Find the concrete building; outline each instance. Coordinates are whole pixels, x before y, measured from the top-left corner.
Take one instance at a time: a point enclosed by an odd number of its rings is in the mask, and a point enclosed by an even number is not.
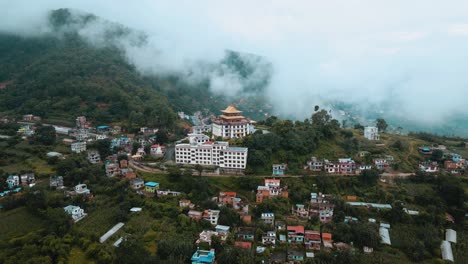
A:
[[[273,164],[272,167],[272,174],[273,176],[278,175],[284,175],[287,168],[287,164]]]
[[[380,138],[379,134],[378,129],[377,127],[371,127],[369,126],[364,128],[364,137],[368,139],[369,140],[379,140]]]
[[[88,214],[84,213],[84,210],[82,209],[78,206],[69,205],[65,207],[64,208],[65,212],[71,216],[74,222],[77,222],[82,219]]]
[[[218,223],[218,221],[220,212],[219,210],[215,210],[207,209],[209,210],[205,210],[202,217],[203,217],[203,219],[210,222],[210,224],[214,225],[215,227]]]
[[[213,165],[225,169],[244,170],[247,163],[247,159],[248,149],[241,147],[230,147],[228,142],[214,142],[208,141],[204,142],[204,138],[197,134],[189,134],[190,142],[189,144],[177,144],[175,147],[175,155],[176,163],[181,164],[190,164]]]
[[[86,151],[86,142],[76,142],[71,144],[71,151],[75,153],[80,153]]]
[[[241,138],[246,136],[252,133],[254,129],[254,124],[255,122],[241,115],[242,111],[237,110],[233,105],[229,105],[225,110],[220,110],[223,114],[213,120],[212,129],[213,136],[217,137],[228,138],[226,139],[235,138]]]
[[[275,217],[274,213],[262,213],[261,216],[261,220],[266,224],[274,225]]]
[[[87,157],[88,161],[92,164],[100,163],[101,161],[99,153],[96,151],[92,151],[88,153]]]

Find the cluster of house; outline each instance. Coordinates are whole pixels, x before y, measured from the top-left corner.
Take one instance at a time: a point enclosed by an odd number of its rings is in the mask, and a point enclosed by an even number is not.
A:
[[[461,155],[447,150],[446,146],[442,145],[435,145],[431,146],[423,146],[418,149],[419,153],[426,156],[432,155],[435,150],[439,150],[442,151],[443,168],[449,173],[454,174],[463,174],[468,167],[468,160],[464,159]],[[434,161],[426,161],[419,164],[419,169],[424,172],[429,173],[434,173],[439,171],[440,169],[438,162]]]
[[[149,181],[145,182],[142,178],[136,178],[136,177],[129,180],[130,188],[134,190],[138,193],[142,195],[149,196],[155,196],[155,195],[159,197],[164,196],[178,196],[182,193],[181,192],[168,190],[161,190],[160,188],[160,184],[157,182]]]
[[[9,189],[12,189],[21,185],[26,186],[30,186],[30,187],[34,186],[35,182],[35,174],[30,172],[31,173],[26,173],[19,175],[9,175],[6,180],[7,185]]]
[[[327,194],[317,193],[313,192],[311,195],[310,202],[307,206],[303,204],[297,204],[293,206],[291,211],[293,215],[303,219],[309,219],[317,217],[321,223],[326,223],[330,222],[333,218],[334,207],[333,199],[333,195]]]
[[[107,177],[123,176],[124,177],[128,179],[132,179],[136,177],[136,175],[134,171],[129,167],[129,163],[127,159],[124,159],[118,160],[118,155],[111,155],[106,158],[105,163],[105,172]]]
[[[257,204],[262,202],[266,199],[277,197],[281,197],[288,198],[289,193],[288,192],[288,188],[287,186],[281,187],[281,181],[278,179],[265,179],[264,181],[264,185],[259,186],[257,187],[256,200]]]
[[[373,165],[369,164],[357,164],[353,159],[349,158],[341,158],[336,161],[332,161],[325,159],[319,159],[313,156],[307,163],[304,167],[305,170],[309,170],[315,172],[319,172],[323,171],[328,174],[337,175],[352,175],[361,173],[363,171],[372,169],[374,167],[380,170],[386,168],[390,166],[390,162],[388,158],[377,158],[373,159]]]
[[[33,173],[23,173],[25,174],[17,175],[9,175],[5,181],[8,188],[8,190],[4,190],[3,192],[0,192],[0,197],[2,197],[10,193],[17,193],[21,191],[23,186],[33,187],[35,184],[35,174]]]
[[[332,234],[313,230],[305,230],[304,226],[287,226],[283,221],[276,221],[274,213],[262,213],[260,221],[271,227],[270,230],[261,235],[261,244],[256,247],[256,252],[260,254],[264,252],[267,247],[274,246],[281,243],[288,243],[289,247],[285,256],[284,263],[287,255],[287,261],[300,261],[304,260],[305,256],[313,257],[315,251],[320,251],[322,247],[329,248],[333,248]],[[197,220],[204,219],[208,221],[214,226],[214,230],[205,230],[200,233],[196,242],[197,246],[201,243],[206,243],[211,247],[213,235],[219,237],[221,241],[225,241],[231,232],[230,226],[218,225],[213,219],[219,218],[219,211],[215,210],[207,210],[202,214],[197,214],[198,219],[193,217],[189,210],[189,215],[192,219]],[[251,250],[255,242],[259,242],[256,237],[256,227],[239,227],[234,230],[235,234],[235,246]],[[196,262],[199,249],[193,256],[192,263],[214,263],[214,257],[215,253],[213,249],[204,252],[211,252],[213,258],[208,262]]]
[[[24,137],[29,137],[33,135],[34,135],[35,131],[35,127],[32,125],[26,124],[22,124],[24,125],[21,125],[17,132],[19,134],[23,136]]]

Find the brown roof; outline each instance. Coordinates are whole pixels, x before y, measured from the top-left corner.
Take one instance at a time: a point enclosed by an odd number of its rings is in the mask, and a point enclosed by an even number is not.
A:
[[[234,105],[229,105],[225,110],[221,110],[221,112],[226,113],[234,114],[235,113],[240,113],[243,111],[240,111],[233,106]]]

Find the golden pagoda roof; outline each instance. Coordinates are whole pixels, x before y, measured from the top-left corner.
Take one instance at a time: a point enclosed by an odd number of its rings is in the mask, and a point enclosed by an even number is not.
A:
[[[243,111],[239,111],[235,106],[231,105],[229,105],[225,110],[221,110],[221,112],[229,114],[238,114],[242,112]]]

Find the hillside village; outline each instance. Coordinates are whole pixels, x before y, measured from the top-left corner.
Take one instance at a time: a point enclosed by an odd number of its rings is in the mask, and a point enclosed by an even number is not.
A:
[[[158,231],[150,231],[152,239],[137,236],[133,219],[167,218],[190,230],[185,253],[186,259],[181,262],[202,263],[242,262],[247,263],[315,263],[313,259],[344,258],[358,254],[383,257],[395,248],[402,249],[402,234],[398,228],[409,229],[411,224],[427,221],[435,228],[431,242],[403,256],[396,254],[390,259],[407,259],[421,261],[434,257],[453,262],[459,258],[456,226],[463,226],[467,220],[462,208],[455,217],[447,211],[430,211],[419,201],[424,193],[400,198],[395,192],[400,180],[428,185],[438,180],[430,174],[462,179],[466,185],[465,173],[468,163],[459,153],[443,145],[433,144],[410,145],[407,157],[416,157],[404,171],[400,171],[401,156],[397,157],[375,149],[387,147],[381,137],[392,137],[371,126],[345,133],[345,138],[357,137],[371,148],[367,149],[359,147],[352,156],[321,155],[309,156],[303,164],[289,163],[284,159],[269,165],[270,175],[256,174],[248,170],[251,149],[244,144],[249,137],[272,134],[269,127],[244,117],[235,106],[229,105],[219,116],[206,119],[194,116],[198,121],[183,137],[175,138],[163,132],[161,128],[142,127],[130,134],[118,125],[95,124],[84,116],[77,117],[73,128],[41,123],[41,118],[33,115],[24,115],[21,121],[3,120],[19,127],[15,133],[25,142],[41,141],[44,145],[51,137],[55,141],[42,158],[51,166],[58,166],[49,173],[34,171],[8,171],[1,194],[3,211],[12,210],[42,192],[61,200],[62,209],[69,218],[71,227],[76,225],[75,234],[90,219],[95,219],[107,193],[122,192],[121,200],[132,199],[115,222],[106,233],[91,239],[95,243],[105,245],[109,242],[116,249],[134,239],[144,239],[146,249],[165,260],[173,253],[162,254]],[[91,257],[90,249],[83,244],[72,248],[83,258]],[[87,163],[87,172],[72,171],[75,165]],[[427,220],[432,214],[443,215],[443,219]],[[403,144],[400,140],[405,136],[399,136],[393,145]],[[110,259],[103,257],[97,263],[104,263]],[[462,205],[466,207],[466,201],[462,194]],[[376,191],[378,185],[386,191]],[[360,191],[356,190],[360,184],[364,188]],[[186,114],[178,113],[184,120]]]

